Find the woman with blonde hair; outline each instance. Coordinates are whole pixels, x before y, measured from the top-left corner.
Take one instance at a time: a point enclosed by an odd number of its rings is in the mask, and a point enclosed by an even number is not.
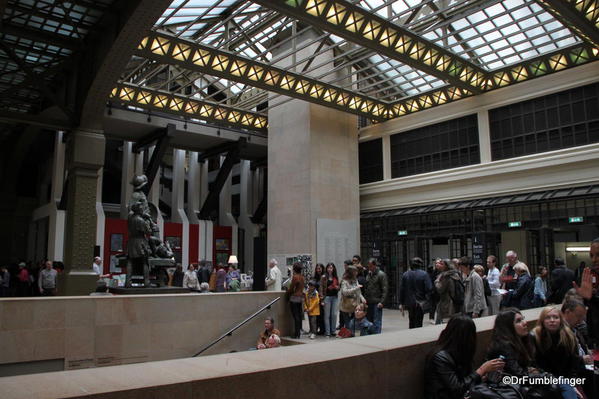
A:
[[[563,377],[572,378],[584,372],[584,363],[582,357],[578,354],[576,337],[570,328],[566,324],[560,311],[557,306],[547,306],[542,310],[538,319],[537,326],[533,329],[532,333],[534,337],[535,351],[535,364],[541,369],[552,374],[556,377]],[[567,384],[560,384],[559,386],[564,399],[577,398],[577,394],[575,388]]]

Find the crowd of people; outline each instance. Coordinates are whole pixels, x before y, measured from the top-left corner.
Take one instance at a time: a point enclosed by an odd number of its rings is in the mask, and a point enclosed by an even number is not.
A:
[[[57,276],[64,271],[64,265],[60,262],[53,262],[49,260],[44,260],[36,263],[32,262],[22,262],[15,264],[0,267],[0,297],[19,297],[42,296],[53,296],[57,294]]]
[[[489,255],[486,260],[487,270],[480,264],[473,265],[469,257],[449,259],[436,259],[432,268],[425,272],[423,260],[417,257],[410,261],[410,270],[402,275],[399,293],[399,301],[402,310],[408,312],[410,328],[417,328],[423,325],[424,314],[428,314],[432,323],[440,324],[457,314],[463,314],[473,318],[498,314],[500,308],[514,307],[520,309],[526,309],[543,306],[548,303],[561,303],[566,292],[573,287],[573,283],[580,284],[582,273],[576,276],[574,272],[566,267],[564,260],[560,258],[555,258],[553,271],[549,277],[548,267],[541,266],[537,275],[533,278],[526,264],[521,261],[515,251],[509,250],[505,256],[506,262],[499,270],[497,256]]]
[[[519,261],[513,250],[507,253],[507,263],[498,274],[495,270],[496,259],[492,258],[486,278],[491,288],[497,290],[500,309],[496,315],[491,338],[483,363],[476,367],[474,363],[477,335],[473,319],[490,310],[482,306],[480,295],[473,292],[481,290],[481,282],[472,273],[463,258],[457,262],[462,276],[454,276],[455,281],[461,279],[464,283],[465,299],[463,309],[450,316],[435,345],[426,358],[425,367],[425,398],[430,399],[443,399],[503,397],[497,393],[505,389],[517,391],[517,395],[505,397],[536,398],[561,398],[570,399],[599,397],[594,374],[594,351],[599,349],[599,238],[591,242],[590,253],[592,265],[580,271],[578,281],[575,273],[567,268],[562,259],[557,259],[549,281],[547,268],[541,268],[538,276],[533,281],[526,265]],[[542,306],[536,325],[530,331],[521,309],[538,305]],[[519,384],[506,383],[505,376],[518,377]],[[440,293],[442,285],[438,276],[434,283]],[[450,268],[439,273],[449,275]],[[470,300],[474,301],[475,305],[467,306]],[[416,278],[408,277],[408,284]],[[442,313],[439,321],[448,313]]]
[[[64,266],[62,262],[45,260],[38,263],[30,262],[22,262],[6,267],[0,266],[0,297],[53,296],[57,294],[58,282],[58,275],[64,272]],[[182,266],[178,263],[175,269],[167,274],[165,284],[174,287],[184,287],[201,293],[214,292],[236,292],[241,290],[241,275],[235,264],[223,265],[222,263],[213,268],[210,262],[202,261],[198,265],[190,264],[187,270],[183,271]],[[91,269],[98,277],[98,283],[94,295],[107,292],[108,286],[106,282],[111,275],[103,273],[101,258],[96,256],[93,260]]]
[[[168,274],[168,286],[188,288],[193,291],[198,291],[202,293],[213,292],[237,292],[241,290],[241,275],[235,264],[231,264],[225,265],[220,263],[213,267],[210,262],[205,261],[201,261],[198,265],[190,264],[184,273],[181,265],[177,264],[173,272]]]
[[[292,265],[292,275],[288,283],[287,290],[293,322],[292,338],[300,338],[304,313],[309,317],[309,338],[314,339],[316,335],[348,337],[354,335],[359,330],[361,335],[381,333],[383,309],[388,296],[388,284],[387,275],[379,268],[376,258],[369,259],[365,268],[359,255],[354,255],[352,259],[344,262],[343,274],[340,279],[336,267],[332,262],[327,264],[317,263],[311,273],[306,273],[301,263],[297,262]],[[266,285],[269,290],[282,290],[281,272],[276,260],[272,259],[269,264],[269,268],[266,279]],[[310,276],[307,282],[306,274]]]

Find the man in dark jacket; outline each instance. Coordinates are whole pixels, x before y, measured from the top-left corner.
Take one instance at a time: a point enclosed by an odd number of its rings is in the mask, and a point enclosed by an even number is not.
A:
[[[366,287],[364,295],[367,302],[367,319],[372,322],[375,326],[373,329],[373,334],[377,334],[381,332],[382,328],[382,315],[384,303],[386,301],[388,290],[388,283],[386,274],[380,270],[375,259],[371,258],[368,262],[368,269],[369,271],[366,278]]]
[[[211,271],[210,267],[205,260],[201,260],[203,261],[200,261],[200,266],[198,270],[197,271],[197,276],[199,284],[203,283],[204,282],[209,283]]]
[[[424,312],[430,311],[431,304],[430,301],[430,296],[432,289],[432,284],[429,275],[423,269],[424,262],[421,258],[416,257],[411,260],[410,265],[411,269],[403,274],[401,281],[399,302],[401,310],[407,309],[409,316],[409,329],[422,327]]]
[[[573,283],[575,280],[574,272],[566,267],[564,260],[556,257],[554,263],[555,267],[551,274],[550,289],[550,294],[547,302],[561,304],[567,291],[573,287]]]
[[[528,309],[532,308],[532,301],[534,293],[534,284],[532,279],[528,272],[528,270],[518,265],[515,268],[516,273],[518,276],[517,281],[517,285],[511,296],[511,306],[515,307],[521,310]]]

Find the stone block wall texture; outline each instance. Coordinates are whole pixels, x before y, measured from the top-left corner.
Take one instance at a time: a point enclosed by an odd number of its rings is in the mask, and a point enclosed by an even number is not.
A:
[[[5,399],[37,398],[42,399],[70,398],[74,397],[100,399],[145,398],[210,399],[247,397],[297,398],[322,397],[349,398],[395,398],[418,399],[423,397],[424,376],[423,372],[425,357],[444,327],[440,325],[377,335],[257,351],[233,353],[195,358],[164,361],[13,377],[0,378],[0,395]],[[492,316],[475,320],[478,332],[477,347],[477,363],[481,362],[488,345],[494,320]],[[532,309],[523,312],[531,328],[536,322],[540,309]]]
[[[56,359],[64,359],[65,370],[163,360],[189,357],[277,297],[282,296],[284,292],[241,292],[218,294],[188,294],[30,298],[0,299],[0,365]],[[246,350],[254,345],[266,316],[274,316],[277,328],[285,332],[290,321],[287,303],[282,299],[234,333],[206,351],[204,355]]]

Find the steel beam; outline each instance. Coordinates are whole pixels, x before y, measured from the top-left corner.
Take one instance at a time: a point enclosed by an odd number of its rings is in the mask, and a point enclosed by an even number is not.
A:
[[[237,141],[225,143],[218,145],[207,150],[201,152],[198,156],[198,162],[203,162],[209,158],[233,151],[233,150],[237,151],[238,155],[242,156],[243,152],[247,147],[247,140],[242,137]]]
[[[599,3],[595,0],[537,0],[537,3],[541,6],[565,26],[576,33],[587,43],[594,46],[599,46]]]
[[[52,102],[53,105],[56,105],[69,120],[73,124],[75,123],[76,119],[75,113],[71,110],[57,97],[55,92],[48,87],[43,77],[32,69],[26,65],[26,63],[17,55],[13,49],[2,42],[0,42],[0,48],[10,59],[16,63],[19,68],[23,71],[32,82],[48,100]]]
[[[185,117],[197,119],[234,127],[265,132],[267,128],[267,118],[263,115],[205,101],[198,100],[186,96],[125,83],[119,83],[113,90],[109,98],[112,101],[131,105],[147,109],[152,109]]]
[[[220,168],[216,178],[206,198],[198,215],[199,219],[205,220],[210,218],[210,216],[217,206],[218,205],[220,193],[234,165],[239,159],[239,145],[229,151],[226,156],[225,159]],[[241,144],[245,139],[241,138],[239,142]]]
[[[381,121],[386,119],[387,104],[376,99],[292,72],[228,52],[182,39],[165,33],[152,32],[149,36],[143,39],[136,52],[137,55],[166,64],[178,65],[188,70],[207,74],[296,98]]]
[[[462,89],[477,93],[482,91],[480,86],[486,75],[485,70],[469,61],[409,31],[402,27],[345,0],[251,0],[254,2],[317,27],[365,47],[436,77]]]
[[[143,188],[144,193],[148,194],[151,188],[165,153],[168,147],[170,139],[174,134],[175,128],[175,124],[168,124],[163,130],[161,137],[157,139],[156,145],[153,152],[149,162],[145,170],[145,174],[148,179],[148,183]]]

